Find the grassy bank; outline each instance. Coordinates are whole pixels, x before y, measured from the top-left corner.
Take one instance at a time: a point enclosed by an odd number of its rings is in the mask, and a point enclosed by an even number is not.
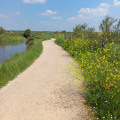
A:
[[[17,32],[6,32],[2,34],[0,34],[0,41],[5,42],[22,42],[26,40],[22,35],[24,33],[19,32],[21,33]]]
[[[79,69],[81,69],[83,74],[84,79],[85,77],[84,85],[85,89],[84,91],[86,98],[87,103],[93,107],[93,110],[95,114],[96,119],[101,120],[120,120],[120,44],[117,44],[113,42],[109,43],[109,42],[104,45],[104,47],[93,47],[92,43],[90,40],[86,39],[82,39],[78,37],[74,37],[74,38],[68,40],[64,40],[62,39],[62,35],[59,34],[58,39],[57,37],[56,43],[61,46],[69,52],[75,59],[79,64],[78,70]],[[77,70],[76,68],[76,73],[78,73]],[[79,74],[76,75],[79,76]]]
[[[23,71],[34,62],[35,59],[39,57],[39,56],[42,52],[43,47],[42,45],[42,41],[47,40],[53,37],[53,33],[52,35],[49,33],[44,33],[40,35],[37,35],[40,37],[36,37],[38,38],[34,40],[32,46],[28,49],[22,53],[20,54],[16,53],[16,55],[15,55],[11,58],[7,60],[7,61],[2,64],[0,64],[0,88],[6,85],[8,82],[9,81],[16,77],[17,75]],[[35,36],[38,34],[36,33],[33,35]],[[33,38],[35,38],[34,36]]]

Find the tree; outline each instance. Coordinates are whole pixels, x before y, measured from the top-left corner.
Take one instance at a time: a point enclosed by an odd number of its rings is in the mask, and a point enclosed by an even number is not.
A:
[[[101,29],[103,33],[102,46],[104,46],[105,42],[110,41],[110,35],[113,31],[113,29],[112,29],[114,24],[117,20],[117,19],[107,16],[106,16],[104,20],[102,22],[99,27],[100,29],[100,31]]]
[[[81,25],[80,24],[76,26],[73,30],[73,35],[76,37],[85,38],[85,33],[87,28],[87,24],[86,23]]]
[[[0,34],[7,32],[6,31],[6,30],[1,27],[0,28]]]
[[[93,27],[88,27],[86,31],[87,37],[89,39],[94,39],[94,34],[95,36],[94,32],[95,34],[95,28]]]
[[[24,32],[23,36],[27,39],[29,39],[31,35],[31,30],[30,29],[26,29]]]

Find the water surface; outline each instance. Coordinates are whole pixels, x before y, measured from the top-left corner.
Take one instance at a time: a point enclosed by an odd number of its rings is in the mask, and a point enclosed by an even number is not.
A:
[[[4,62],[5,60],[11,57],[11,55],[13,55],[17,53],[17,52],[20,53],[26,50],[26,44],[24,43],[19,44],[15,45],[16,44],[12,45],[8,44],[4,44],[0,43],[0,63]]]

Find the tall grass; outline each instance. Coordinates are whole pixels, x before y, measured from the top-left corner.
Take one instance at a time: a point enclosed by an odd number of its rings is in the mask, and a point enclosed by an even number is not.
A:
[[[22,42],[26,40],[22,35],[24,33],[14,32],[6,32],[2,34],[0,34],[0,41],[5,42]]]
[[[42,33],[42,37],[40,34],[37,40],[36,38],[33,42],[33,45],[28,49],[22,53],[21,54],[17,53],[13,57],[9,59],[5,62],[1,64],[0,65],[0,88],[7,84],[8,82],[9,81],[16,77],[17,75],[23,71],[34,62],[35,59],[39,57],[42,52],[43,47],[42,45],[42,41],[50,39],[52,36],[49,34],[45,34],[44,32],[44,36]]]

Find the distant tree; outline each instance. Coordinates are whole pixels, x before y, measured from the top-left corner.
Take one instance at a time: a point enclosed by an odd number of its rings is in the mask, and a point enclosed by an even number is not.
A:
[[[24,32],[23,36],[27,39],[29,39],[31,35],[31,30],[30,29],[26,29]]]
[[[61,31],[61,33],[66,33],[66,30],[62,30],[64,31]]]
[[[85,37],[85,33],[87,28],[87,24],[86,23],[84,24],[80,25],[82,24],[80,24],[76,26],[73,30],[73,35],[76,37],[84,38]]]
[[[119,20],[116,25],[113,26],[113,30],[112,37],[111,39],[115,42],[120,43],[120,20]]]
[[[86,31],[87,37],[90,39],[94,39],[95,28],[93,27],[88,27]]]
[[[100,29],[103,33],[102,46],[104,46],[105,42],[109,41],[110,40],[110,36],[113,31],[113,27],[114,23],[118,20],[117,19],[107,16],[106,16],[104,20],[102,22],[99,27]]]
[[[7,32],[6,31],[6,30],[1,27],[0,28],[0,34]]]

